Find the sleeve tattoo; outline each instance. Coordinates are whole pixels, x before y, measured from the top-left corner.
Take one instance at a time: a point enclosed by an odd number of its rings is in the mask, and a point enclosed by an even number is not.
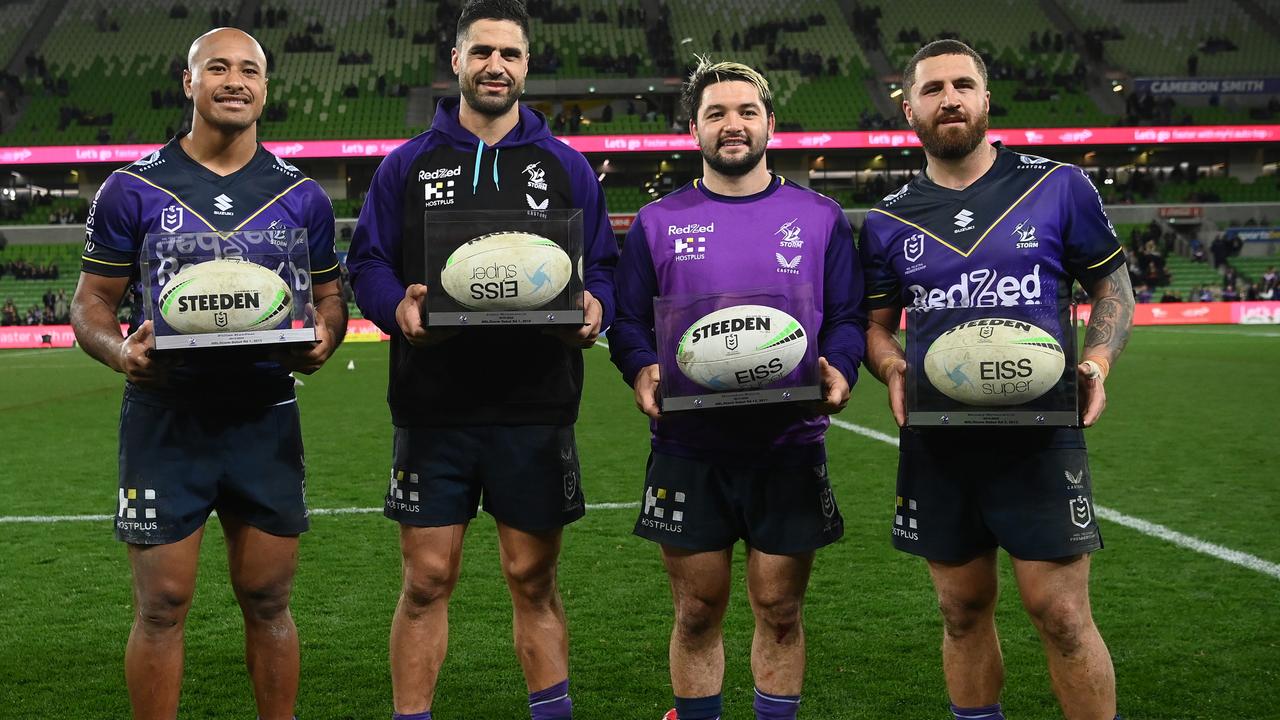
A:
[[[1133,324],[1135,301],[1127,266],[1122,266],[1111,274],[1100,279],[1087,288],[1092,304],[1092,312],[1088,323],[1085,341],[1085,355],[1090,354],[1089,349],[1101,350],[1110,362],[1114,362],[1128,342]]]

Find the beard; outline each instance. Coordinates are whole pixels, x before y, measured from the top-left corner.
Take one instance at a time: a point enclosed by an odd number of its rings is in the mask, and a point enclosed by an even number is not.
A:
[[[913,129],[917,134],[925,151],[931,156],[945,160],[953,160],[965,157],[974,151],[984,140],[989,127],[989,116],[984,112],[965,122],[962,129],[958,132],[952,131],[953,125],[942,125],[936,120],[929,124],[917,116],[911,123]]]
[[[735,157],[727,157],[719,154],[719,147],[706,148],[700,145],[702,155],[708,166],[721,175],[733,177],[740,177],[754,170],[762,160],[765,152],[766,144],[762,142],[758,147],[750,141],[750,137],[745,137],[749,149],[745,154]]]
[[[500,78],[500,80],[509,82],[508,91],[504,96],[485,95],[479,83],[489,80],[499,80],[499,78],[472,76],[468,78],[460,78],[460,87],[463,97],[471,108],[482,114],[495,117],[504,115],[514,106],[523,91],[523,86],[508,78]]]

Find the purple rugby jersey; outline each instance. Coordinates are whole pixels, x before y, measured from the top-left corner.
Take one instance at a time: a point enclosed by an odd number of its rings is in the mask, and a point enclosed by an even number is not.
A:
[[[90,205],[81,271],[108,277],[129,277],[139,297],[143,293],[139,264],[145,236],[150,233],[169,233],[306,228],[313,286],[329,282],[341,277],[334,242],[334,219],[331,201],[318,184],[289,163],[259,146],[249,163],[230,175],[220,176],[188,157],[176,137],[156,152],[110,174]],[[260,361],[262,350],[232,348],[186,353],[183,366],[173,372],[170,389],[145,391],[128,384],[129,397],[167,406],[202,398],[224,403],[272,404],[293,397],[293,379],[277,363]],[[135,308],[129,330],[134,331],[143,319],[141,308]]]
[[[814,295],[816,328],[808,328],[811,337],[817,337],[819,354],[854,384],[865,347],[862,280],[849,223],[835,201],[775,176],[765,191],[744,198],[714,195],[698,180],[641,209],[627,236],[615,278],[618,294],[618,315],[609,333],[611,356],[630,386],[641,368],[658,362],[652,301],[655,296],[711,293],[811,284]],[[671,413],[651,423],[654,448],[664,453],[722,462],[753,462],[764,456],[779,462],[818,463],[824,459],[823,440],[829,418],[814,413],[811,403],[791,404]]]

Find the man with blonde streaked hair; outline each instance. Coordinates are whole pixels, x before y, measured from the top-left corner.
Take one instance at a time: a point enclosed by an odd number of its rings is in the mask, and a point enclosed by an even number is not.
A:
[[[865,346],[861,283],[850,225],[836,202],[769,172],[764,155],[775,125],[769,84],[756,70],[738,63],[701,61],[685,86],[682,100],[704,160],[702,178],[641,209],[629,232],[615,278],[619,312],[610,333],[611,357],[635,392],[636,405],[651,419],[652,447],[636,534],[660,544],[676,611],[669,652],[675,706],[665,720],[716,720],[721,716],[724,655],[722,624],[730,596],[733,550],[739,539],[747,545],[747,589],[755,621],[750,661],[755,685],[753,704],[757,720],[794,720],[798,711],[805,668],[803,604],[815,552],[843,536],[843,522],[828,479],[824,438],[829,415],[840,411],[847,402]],[[812,288],[814,313],[807,335],[817,340],[822,401],[662,414],[657,402],[660,377],[652,300],[656,296],[774,288],[786,292],[802,285]],[[688,252],[672,230],[697,220],[696,252]]]

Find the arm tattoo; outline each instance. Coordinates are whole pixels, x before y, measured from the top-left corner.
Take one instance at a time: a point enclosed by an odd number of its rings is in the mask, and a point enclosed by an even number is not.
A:
[[[1085,355],[1089,355],[1091,348],[1104,355],[1109,362],[1113,363],[1127,344],[1133,324],[1135,302],[1127,267],[1122,266],[1110,275],[1100,279],[1087,288],[1092,302],[1092,309],[1085,340]]]

